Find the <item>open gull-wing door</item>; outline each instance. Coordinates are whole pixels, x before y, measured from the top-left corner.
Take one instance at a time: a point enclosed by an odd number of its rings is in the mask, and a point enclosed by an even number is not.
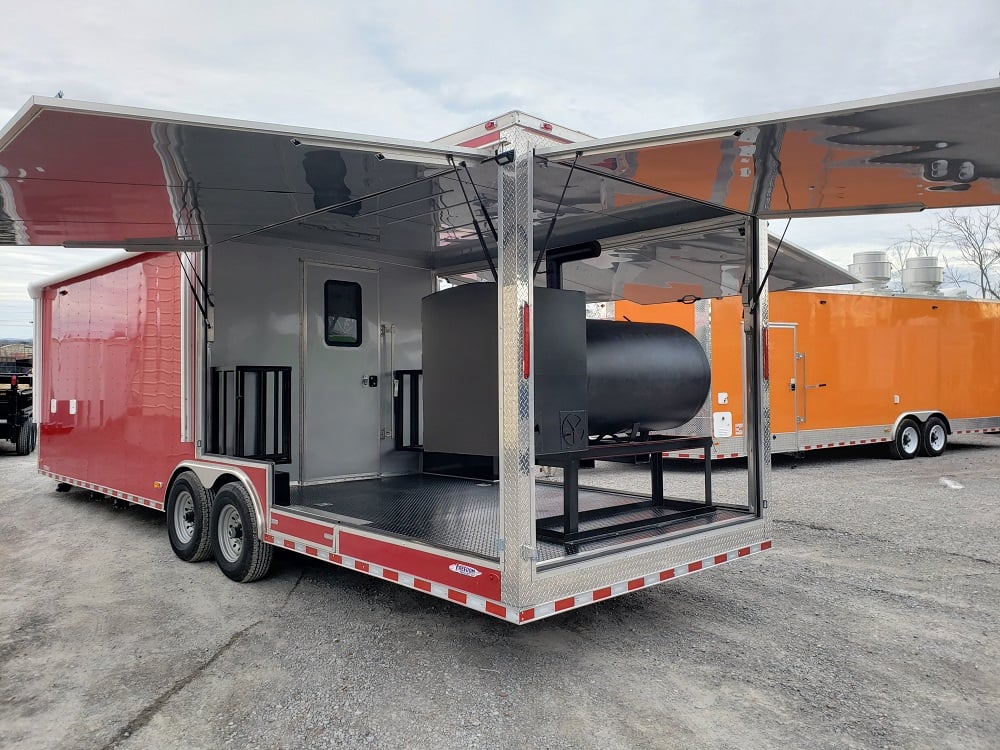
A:
[[[495,166],[482,166],[480,153],[469,149],[314,130],[35,97],[0,133],[0,244],[124,247],[137,250],[197,249],[238,239],[296,245],[341,243],[386,254],[403,254],[410,263],[430,267],[435,250],[471,233],[474,212],[482,219],[480,207],[464,198],[457,180],[462,179],[469,193],[474,180],[481,191],[495,190]]]
[[[478,221],[489,255],[497,257],[487,218],[497,216],[496,166],[472,149],[36,97],[0,132],[0,244],[123,247],[134,250],[199,249],[236,240],[300,247],[346,245],[445,273],[488,268],[474,222]],[[733,279],[742,277],[743,244],[731,222],[739,216],[726,208],[648,188],[595,169],[577,169],[566,184],[566,168],[538,159],[534,176],[536,250],[600,239],[609,250],[595,261],[566,264],[564,286],[587,291],[592,299],[638,298],[659,300],[734,293]],[[791,263],[792,278],[786,279],[784,253],[773,268],[772,288],[830,285],[852,281],[827,263]],[[684,237],[703,234],[699,240],[681,241],[663,230],[684,225]]]
[[[626,300],[640,304],[650,304],[739,295],[746,280],[746,244],[741,224],[691,230],[681,233],[655,233],[614,239],[604,245],[600,257],[568,263],[563,270],[563,287],[587,292],[588,301]],[[772,261],[768,284],[770,292],[854,283],[858,280],[831,263],[788,242],[779,242],[777,237],[769,236],[769,256]]]
[[[651,304],[739,295],[744,284],[746,264],[746,240],[743,234],[744,222],[740,216],[724,221],[710,221],[669,229],[654,230],[607,238],[600,241],[601,253],[598,257],[566,263],[562,270],[561,288],[585,292],[588,303],[625,300],[641,304]],[[856,283],[857,279],[834,264],[800,247],[771,235],[768,244],[771,272],[768,277],[768,290],[777,291],[822,287]],[[488,271],[473,273],[450,274],[446,277],[455,284],[486,280]],[[536,285],[544,285],[547,281],[543,272],[535,280]],[[536,240],[536,247],[541,245],[543,238]]]
[[[821,108],[537,149],[537,155],[548,162],[585,171],[707,205],[764,218],[894,212],[1000,203],[1000,81],[987,81]]]

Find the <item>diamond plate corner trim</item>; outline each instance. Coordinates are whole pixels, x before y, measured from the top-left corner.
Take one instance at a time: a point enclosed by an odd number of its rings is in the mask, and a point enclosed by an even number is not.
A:
[[[768,222],[752,218],[747,236],[750,240],[748,263],[754,263],[753,290],[761,289],[747,343],[756,355],[752,357],[748,356],[746,377],[748,383],[747,400],[756,424],[745,438],[751,477],[749,485],[751,508],[756,504],[762,518],[769,518],[769,503],[771,492],[771,462],[772,456],[770,382],[763,377],[764,338],[763,333],[768,323],[769,299],[767,284],[760,281],[764,279],[769,263]],[[754,398],[753,385],[758,384],[759,401]]]
[[[701,345],[710,364],[710,372],[714,372],[711,367],[712,361],[712,299],[701,299],[694,302],[694,336]],[[713,435],[713,409],[715,389],[714,382],[710,387],[705,402],[699,411],[685,427],[685,432],[696,435]]]
[[[516,606],[523,601],[525,588],[530,584],[534,561],[523,558],[519,551],[523,547],[533,547],[535,509],[533,471],[534,458],[533,407],[533,367],[524,378],[524,305],[533,311],[533,150],[523,127],[515,125],[501,131],[500,138],[514,154],[513,162],[498,167],[499,202],[498,231],[498,298],[500,381],[500,437],[500,536],[505,542],[502,554],[502,599]],[[529,362],[535,362],[529,341]]]

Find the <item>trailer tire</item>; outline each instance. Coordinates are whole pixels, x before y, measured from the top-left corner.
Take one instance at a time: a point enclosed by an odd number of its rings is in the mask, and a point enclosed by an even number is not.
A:
[[[211,525],[212,532],[211,536],[212,550],[219,567],[226,576],[237,582],[251,582],[261,579],[269,572],[273,558],[273,547],[260,539],[258,526],[251,497],[245,487],[240,482],[231,482],[220,488],[216,495],[212,510]]]
[[[33,422],[28,421],[22,424],[19,429],[15,445],[16,455],[25,456],[33,452],[36,444],[36,437],[37,433],[36,426]]]
[[[890,452],[893,458],[899,460],[913,459],[921,450],[922,443],[920,426],[916,420],[908,417],[900,421],[890,447]]]
[[[946,423],[940,417],[932,416],[923,425],[921,445],[923,455],[930,457],[936,457],[942,455],[946,450],[948,438],[948,432]]]
[[[171,486],[166,505],[168,536],[172,549],[181,560],[195,563],[206,560],[212,555],[211,540],[211,512],[213,501],[212,492],[205,488],[193,472],[186,471],[177,476]]]

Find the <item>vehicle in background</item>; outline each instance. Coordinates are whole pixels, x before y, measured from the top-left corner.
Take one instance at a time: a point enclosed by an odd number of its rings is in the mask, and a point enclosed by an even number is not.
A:
[[[33,381],[31,374],[31,358],[24,358],[0,356],[0,439],[12,442],[18,455],[28,455],[35,449],[37,429],[32,419]]]
[[[884,286],[889,277],[889,263],[884,254],[858,253],[849,270],[861,279],[853,291],[781,291],[769,295],[765,376],[770,380],[771,452],[784,453],[886,442],[893,457],[937,456],[944,452],[950,435],[1000,431],[1000,302],[939,296],[940,268],[934,257],[910,258],[902,277],[909,294],[890,293]],[[616,304],[616,315],[622,319],[676,324],[695,334],[712,361],[712,389],[707,403],[687,429],[712,430],[714,459],[746,456],[743,432],[742,311],[738,300],[726,298],[679,304],[640,306],[625,302]],[[701,452],[681,451],[664,455],[674,458],[698,458]]]

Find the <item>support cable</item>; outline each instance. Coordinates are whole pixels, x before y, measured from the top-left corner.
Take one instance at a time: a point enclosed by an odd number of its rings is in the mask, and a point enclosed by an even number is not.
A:
[[[472,177],[467,164],[462,162],[464,168],[484,216],[492,234],[494,241],[498,243],[498,232],[485,206],[484,201],[479,192],[476,184]]]
[[[185,193],[190,192],[192,213],[197,224],[199,234],[202,239],[204,256],[207,264],[209,245],[200,206],[198,202],[197,192],[191,189],[191,179],[189,178],[185,185]],[[214,307],[214,303],[212,299],[206,284],[194,265],[192,264],[191,270],[202,291],[207,307]]]
[[[457,169],[454,165],[453,158],[449,155],[449,160],[452,164],[451,168],[439,171],[420,178],[362,196],[358,198],[330,205],[255,229],[220,240],[211,244],[218,245],[251,236],[317,215],[360,203],[365,200],[388,194],[407,187],[421,184],[428,181],[454,173],[457,177]]]
[[[181,269],[187,281],[191,292],[200,311],[205,324],[209,326],[207,310],[190,276],[182,254],[177,255]]]
[[[761,282],[753,298],[750,309],[751,313],[756,309],[760,298],[765,288],[769,277],[776,261],[786,234],[791,222],[792,218],[790,215],[787,220],[786,225],[778,241],[774,255],[770,259],[766,270]],[[772,143],[770,147],[770,154],[776,165],[777,174],[780,180],[786,200],[787,210],[792,211],[790,195],[782,169],[782,165],[774,144]]]
[[[476,217],[463,181],[451,155],[448,158],[454,169],[455,177],[459,183],[467,207],[470,213],[475,231],[485,258],[488,264],[493,277],[494,282],[498,282],[498,275],[496,267],[487,247],[484,235]]]
[[[557,219],[572,177],[573,173],[577,166],[577,162],[582,153],[578,151],[575,155],[565,182],[558,202],[554,213],[549,225],[542,249],[539,253],[534,266],[533,273],[533,278],[537,277],[543,259],[547,251],[549,242],[555,227]]]

